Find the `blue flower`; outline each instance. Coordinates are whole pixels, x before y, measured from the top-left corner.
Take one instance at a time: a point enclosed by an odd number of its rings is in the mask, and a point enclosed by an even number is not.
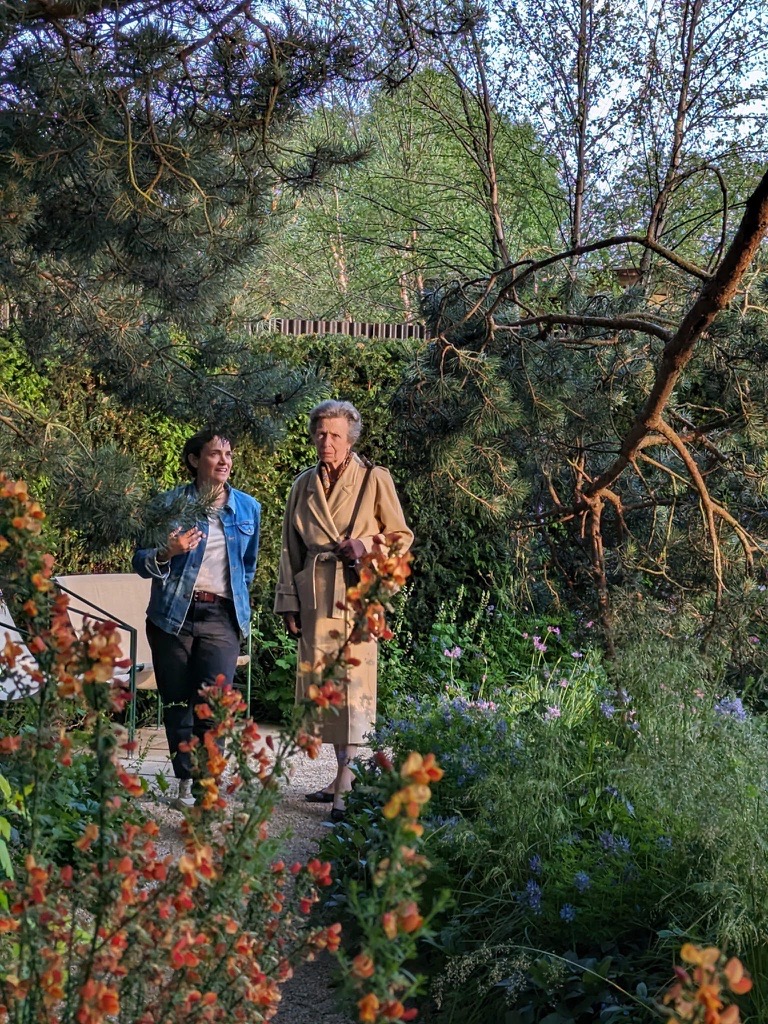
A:
[[[602,701],[600,705],[600,710],[604,717],[611,720],[616,712],[616,709],[614,705],[606,701]]]
[[[603,849],[607,851],[613,851],[615,847],[615,838],[611,832],[605,831],[598,836],[598,840]]]
[[[591,880],[588,874],[583,871],[579,871],[574,875],[573,883],[576,889],[581,893],[585,892],[589,888],[591,887]]]
[[[542,890],[538,883],[531,878],[527,883],[525,892],[523,896],[525,902],[532,911],[537,914],[541,913]]]
[[[562,920],[570,923],[576,918],[576,909],[573,905],[566,903],[560,908],[559,915]]]
[[[714,712],[724,718],[732,718],[741,722],[745,721],[747,717],[747,713],[740,698],[736,697],[730,698],[722,698],[714,705]]]
[[[667,836],[659,836],[656,841],[656,843],[660,850],[665,851],[665,852],[671,850],[673,845],[671,837]]]
[[[537,853],[530,858],[529,863],[529,869],[535,874],[540,874],[542,865],[541,858]]]

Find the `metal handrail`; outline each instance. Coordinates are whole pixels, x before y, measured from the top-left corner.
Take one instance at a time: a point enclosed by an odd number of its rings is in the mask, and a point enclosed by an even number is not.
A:
[[[137,663],[138,631],[136,627],[86,598],[74,592],[56,580],[57,588],[101,615],[89,616],[97,621],[114,623],[129,633],[129,654],[130,664],[128,669],[129,679],[129,692],[130,696],[128,718],[128,739],[131,744],[135,738],[136,726],[136,707],[137,691],[136,680],[137,672],[144,669],[146,665]],[[70,606],[77,614],[89,615],[85,610]]]

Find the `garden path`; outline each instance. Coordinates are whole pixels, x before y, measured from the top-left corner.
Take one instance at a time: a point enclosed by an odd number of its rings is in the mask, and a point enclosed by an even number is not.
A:
[[[292,767],[285,794],[273,815],[273,833],[286,834],[284,858],[289,863],[316,855],[318,842],[327,827],[328,808],[321,805],[309,805],[304,799],[304,794],[319,787],[335,773],[335,760],[332,747],[325,745],[318,760],[313,762],[303,756],[297,757]],[[300,966],[291,980],[284,987],[281,1007],[273,1024],[353,1024],[351,1018],[338,1010],[332,985],[334,961],[328,954],[322,954],[314,961]],[[168,798],[160,795],[156,782],[158,773],[172,779],[164,732],[153,729],[140,729],[137,734],[140,760],[130,766],[150,782],[150,808],[160,827],[157,843],[159,851],[181,854],[182,848],[179,831],[180,813],[168,806]],[[275,731],[268,726],[259,726],[262,736]]]

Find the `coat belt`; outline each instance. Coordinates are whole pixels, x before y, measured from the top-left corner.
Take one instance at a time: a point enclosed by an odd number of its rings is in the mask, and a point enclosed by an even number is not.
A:
[[[313,551],[309,548],[307,561],[305,568],[311,568],[312,584],[312,597],[313,609],[317,611],[316,578],[316,567],[318,562],[336,562],[336,567],[334,585],[334,591],[331,618],[342,617],[336,604],[346,602],[346,590],[342,568],[342,563],[334,551],[320,550]]]

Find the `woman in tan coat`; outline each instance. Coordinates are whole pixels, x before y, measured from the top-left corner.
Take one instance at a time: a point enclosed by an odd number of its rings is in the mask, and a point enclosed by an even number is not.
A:
[[[352,449],[361,432],[361,416],[350,402],[325,401],[310,412],[309,433],[318,453],[319,463],[301,473],[293,483],[285,512],[275,612],[283,616],[288,632],[299,638],[299,663],[316,665],[324,653],[336,652],[349,630],[348,613],[338,606],[345,603],[344,562],[360,558],[388,535],[396,534],[402,549],[408,549],[414,536],[406,524],[390,473],[379,466],[367,473],[367,465]],[[354,653],[361,665],[349,668],[346,705],[338,711],[326,711],[322,723],[322,740],[333,743],[337,758],[337,776],[326,788],[305,797],[311,802],[333,803],[332,820],[343,819],[345,794],[351,788],[352,775],[348,766],[376,720],[377,644],[375,639],[357,646]],[[302,700],[312,677],[297,669],[296,698]]]

